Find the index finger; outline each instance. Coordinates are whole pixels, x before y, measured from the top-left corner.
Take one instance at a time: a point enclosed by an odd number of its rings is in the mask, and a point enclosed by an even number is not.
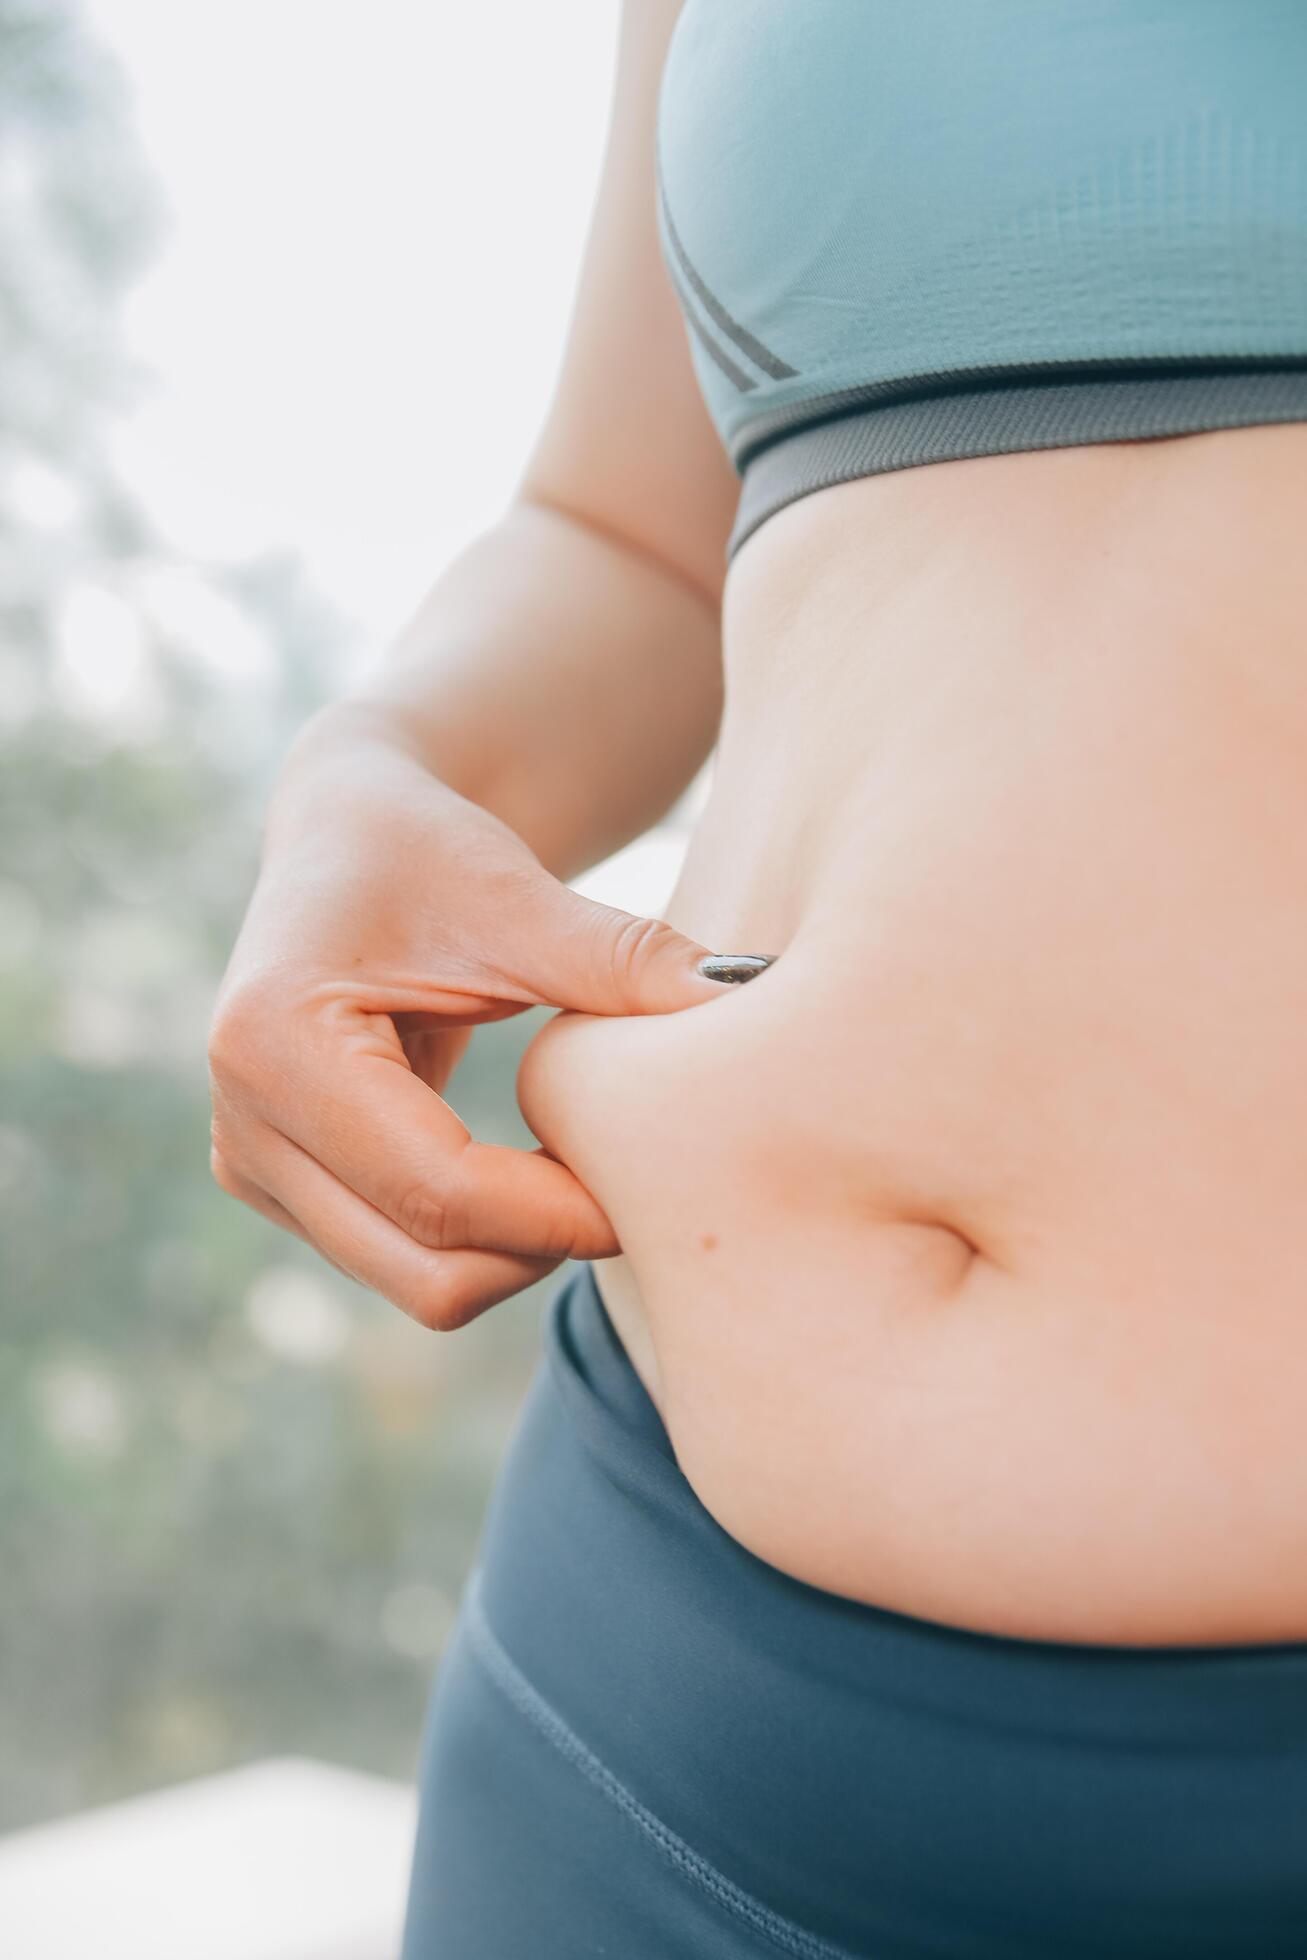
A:
[[[441,1250],[472,1247],[551,1260],[608,1257],[620,1249],[604,1211],[570,1170],[541,1147],[531,1150],[477,1142],[453,1109],[411,1070],[397,1040],[392,1051],[382,1040],[377,1045],[315,1044],[285,1061],[276,1095],[259,1114],[421,1246]]]

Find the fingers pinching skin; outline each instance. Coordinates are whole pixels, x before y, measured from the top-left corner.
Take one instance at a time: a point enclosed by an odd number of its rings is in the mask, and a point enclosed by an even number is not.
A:
[[[711,950],[690,939],[664,921],[637,915],[594,901],[542,874],[539,885],[523,894],[515,922],[513,958],[498,957],[502,972],[543,1004],[597,1014],[635,1015],[674,1012],[720,997],[721,987],[697,968]]]
[[[593,902],[553,877],[507,827],[401,758],[380,773],[369,748],[352,803],[309,801],[314,820],[311,849],[282,818],[280,850],[265,864],[225,984],[209,1047],[215,1094],[215,1175],[222,1187],[429,1326],[454,1327],[548,1273],[563,1260],[611,1257],[621,1249],[601,1205],[548,1148],[518,1149],[477,1141],[441,1094],[478,1021],[502,1019],[534,1005],[613,1015],[663,1014],[721,998],[721,988],[697,968],[708,950],[666,924]],[[324,855],[323,830],[340,848]]]
[[[462,1326],[491,1306],[544,1277],[561,1262],[561,1257],[533,1257],[467,1247],[434,1250],[417,1243],[393,1222],[344,1185],[298,1145],[262,1125],[244,1140],[245,1157],[256,1175],[259,1189],[297,1222],[306,1238],[346,1275],[366,1285],[428,1328],[445,1332]]]
[[[359,1017],[355,1034],[339,1038],[344,1019],[338,1015],[331,1038],[310,1032],[244,1085],[244,1110],[281,1133],[418,1245],[433,1250],[477,1249],[551,1260],[610,1256],[619,1248],[602,1208],[565,1166],[543,1152],[476,1143],[455,1111],[413,1072],[389,1024],[370,1014]]]
[[[216,1147],[210,1155],[210,1169],[214,1180],[222,1190],[283,1230],[298,1238],[345,1277],[352,1279],[356,1277],[330,1258],[290,1212],[254,1182],[234,1169]]]
[[[312,1246],[313,1242],[298,1221],[280,1204],[251,1180],[233,1168],[215,1146],[210,1155],[210,1172],[219,1188],[278,1226]]]

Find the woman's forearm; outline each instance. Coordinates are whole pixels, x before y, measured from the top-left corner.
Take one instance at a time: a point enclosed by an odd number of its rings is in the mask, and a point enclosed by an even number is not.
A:
[[[387,657],[353,694],[315,718],[291,752],[278,802],[293,803],[292,781],[306,774],[330,777],[333,748],[357,735],[370,745],[392,743],[461,795],[492,811],[518,833],[553,874],[568,879],[642,833],[670,807],[712,750],[722,707],[719,610],[709,597],[641,552],[550,506],[520,501],[449,564]]]

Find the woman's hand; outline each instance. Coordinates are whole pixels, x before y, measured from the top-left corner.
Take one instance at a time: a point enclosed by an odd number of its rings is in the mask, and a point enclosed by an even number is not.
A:
[[[455,1329],[570,1258],[605,1257],[619,1249],[605,1214],[568,1169],[546,1153],[478,1143],[441,1095],[478,1022],[501,1019],[536,1003],[618,1015],[671,1012],[721,994],[719,985],[694,971],[705,950],[666,925],[588,901],[549,874],[524,842],[499,819],[439,781],[401,744],[364,733],[310,746],[274,799],[261,873],[221,990],[210,1045],[214,1113],[212,1170],[222,1188],[314,1246],[331,1262],[432,1328]]]

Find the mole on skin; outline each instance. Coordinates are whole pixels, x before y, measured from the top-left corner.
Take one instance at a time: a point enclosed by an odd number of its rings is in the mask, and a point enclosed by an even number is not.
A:
[[[702,1235],[701,1240],[702,1249],[706,1251],[717,1248],[718,1240],[715,1234],[707,1233]]]

